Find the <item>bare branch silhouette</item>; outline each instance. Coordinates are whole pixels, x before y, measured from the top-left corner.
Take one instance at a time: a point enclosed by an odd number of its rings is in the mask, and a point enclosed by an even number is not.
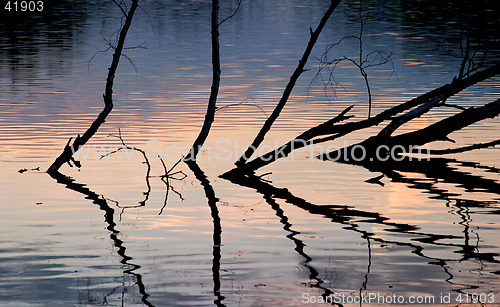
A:
[[[183,196],[178,192],[174,189],[174,187],[170,184],[170,180],[176,180],[180,181],[186,178],[188,176],[182,171],[180,171],[172,172],[177,165],[182,161],[182,158],[177,161],[171,168],[167,170],[167,168],[162,158],[158,154],[158,157],[161,162],[164,169],[165,174],[159,176],[166,186],[166,193],[163,206],[162,207],[158,215],[162,215],[163,211],[167,204],[169,192],[169,190],[171,190],[178,195],[181,200],[184,200]],[[181,177],[176,177],[178,175]]]
[[[241,157],[235,162],[235,165],[240,168],[244,168],[246,163],[251,157],[262,142],[274,123],[279,116],[281,111],[287,102],[296,82],[300,76],[305,70],[305,66],[312,50],[323,28],[337,6],[340,2],[340,0],[331,0],[330,6],[323,16],[319,24],[315,30],[310,29],[310,39],[304,52],[294,72],[290,78],[290,80],[285,89],[280,100],[270,116],[266,121],[252,143],[245,151]]]
[[[252,172],[281,158],[287,157],[292,150],[300,149],[308,145],[316,144],[337,139],[353,132],[378,125],[387,120],[392,120],[379,134],[377,141],[391,135],[395,130],[408,121],[425,113],[434,107],[441,106],[443,101],[467,88],[492,77],[500,74],[500,65],[496,65],[482,70],[461,79],[455,79],[451,82],[408,101],[387,109],[378,114],[367,119],[353,122],[338,123],[352,117],[344,114],[350,111],[353,106],[349,107],[335,117],[308,130],[281,146],[258,157],[251,161],[246,163],[246,171]],[[477,116],[476,121],[490,116],[491,106],[481,109],[475,108]],[[443,125],[450,123],[451,125],[443,131],[458,129],[457,123],[455,119],[448,119]],[[471,117],[473,111],[470,110],[459,118],[467,118],[469,125],[472,124]],[[330,157],[336,157],[337,152],[329,152],[318,157],[322,159],[327,159]],[[367,139],[371,142],[376,143],[374,139]],[[399,113],[403,113],[403,115],[396,117]],[[422,137],[426,135],[422,132]],[[439,128],[437,126],[433,131]],[[426,136],[432,138],[432,135]],[[377,143],[380,145],[385,143]]]
[[[335,80],[334,74],[337,66],[344,62],[348,62],[358,69],[360,74],[363,78],[368,96],[368,118],[371,118],[372,102],[372,94],[367,71],[370,68],[384,65],[388,63],[392,65],[391,53],[379,50],[369,52],[368,54],[364,55],[363,38],[364,29],[368,20],[363,17],[362,1],[359,1],[359,34],[346,36],[342,38],[336,43],[328,45],[325,51],[319,60],[319,68],[308,89],[319,79],[321,79],[324,85],[325,94],[328,87],[333,87],[334,94],[336,91],[335,87],[340,86]],[[330,52],[336,47],[345,41],[353,39],[356,40],[358,44],[358,52],[357,59],[344,55],[345,56],[329,59]],[[321,75],[325,69],[328,73],[328,78],[326,79]]]
[[[480,149],[491,147],[493,147],[499,144],[500,144],[500,140],[490,141],[492,142],[482,143],[478,143],[468,146],[461,147],[457,148],[453,148],[441,150],[430,150],[429,153],[433,155],[441,155],[448,154],[459,153]]]
[[[216,112],[229,108],[240,106],[244,105],[253,106],[260,110],[266,117],[266,118],[270,118],[269,117],[266,111],[259,105],[254,102],[250,102],[247,100],[254,99],[250,97],[250,98],[245,99],[242,101],[238,103],[229,104],[219,107],[216,108]]]

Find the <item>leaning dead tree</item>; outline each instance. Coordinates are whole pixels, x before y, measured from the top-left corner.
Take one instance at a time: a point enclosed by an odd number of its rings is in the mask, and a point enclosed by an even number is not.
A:
[[[500,74],[500,66],[498,64],[470,75],[461,79],[455,79],[451,82],[408,101],[385,110],[370,118],[354,122],[340,123],[353,117],[346,115],[354,106],[350,106],[334,118],[309,129],[280,147],[266,153],[245,164],[245,170],[254,171],[279,159],[287,157],[292,151],[307,146],[337,139],[356,131],[379,125],[386,121],[391,121],[380,133],[359,144],[355,144],[348,149],[341,149],[348,152],[348,156],[353,157],[353,150],[365,145],[367,152],[374,151],[382,145],[386,145],[390,148],[397,145],[406,146],[415,145],[423,145],[432,141],[445,140],[447,135],[486,118],[497,116],[500,109],[498,100],[482,107],[468,108],[457,114],[432,125],[414,132],[400,136],[391,136],[397,129],[407,122],[424,114],[434,107],[451,107],[445,103],[447,99],[478,83]],[[319,158],[326,159],[337,157],[338,152],[331,152],[323,155]],[[374,158],[367,153],[366,159]],[[492,147],[498,143],[489,142]],[[482,148],[478,143],[477,148]]]
[[[497,62],[487,63],[488,45],[480,41],[473,42],[470,35],[470,25],[468,25],[465,38],[461,37],[460,48],[462,61],[457,76],[447,84],[374,115],[369,114],[368,119],[349,121],[354,116],[348,114],[355,105],[350,106],[336,116],[301,133],[291,140],[279,147],[251,160],[250,159],[264,139],[286,103],[296,81],[304,69],[307,59],[320,31],[339,2],[332,0],[329,8],[323,17],[316,31],[311,31],[311,38],[304,54],[283,93],[282,97],[270,117],[266,121],[252,143],[235,163],[237,167],[231,171],[241,171],[251,173],[277,160],[288,156],[295,150],[308,146],[338,139],[351,133],[375,126],[384,125],[377,134],[360,143],[321,155],[317,158],[335,160],[340,156],[348,160],[352,159],[372,161],[379,157],[385,159],[389,153],[397,156],[412,149],[437,141],[452,141],[448,135],[483,120],[500,115],[500,101],[496,100],[479,107],[462,106],[449,104],[446,100],[468,88],[500,74],[500,66]],[[382,65],[389,61],[387,56],[383,57],[381,52],[370,53],[374,58],[364,57],[362,50],[362,36],[364,22],[360,15],[361,26],[360,35],[355,37],[360,43],[359,62],[343,57],[328,61],[323,57],[320,69],[332,66],[331,71],[342,61],[351,62],[360,69],[366,83],[367,77],[363,69],[376,65]],[[407,133],[395,135],[399,128],[437,108],[454,108],[462,111],[424,128]],[[429,151],[430,154],[449,154],[494,146],[500,143],[500,140],[496,139],[491,141],[462,147]],[[371,96],[369,85],[366,84],[369,96]],[[373,59],[382,58],[378,63]],[[355,152],[361,148],[362,152]]]
[[[266,135],[270,130],[273,124],[279,116],[282,110],[286,104],[297,81],[301,74],[306,71],[305,66],[316,42],[322,30],[332,14],[340,2],[340,0],[332,0],[329,7],[323,16],[315,31],[310,28],[310,38],[306,48],[284,91],[280,100],[273,111],[264,124],[252,143],[248,147],[243,154],[234,164],[239,168],[245,168],[245,165],[250,158],[263,141]]]
[[[125,42],[126,36],[131,24],[135,12],[138,6],[138,0],[132,0],[128,13],[121,2],[120,4],[114,1],[123,13],[125,20],[119,34],[117,45],[113,47],[114,51],[111,65],[110,65],[106,81],[105,92],[103,96],[104,102],[104,108],[83,135],[78,135],[73,142],[71,137],[63,150],[63,151],[47,170],[47,172],[57,172],[62,165],[71,161],[78,165],[76,160],[75,162],[73,158],[74,153],[87,143],[105,121],[106,118],[113,108],[113,84],[115,75]]]

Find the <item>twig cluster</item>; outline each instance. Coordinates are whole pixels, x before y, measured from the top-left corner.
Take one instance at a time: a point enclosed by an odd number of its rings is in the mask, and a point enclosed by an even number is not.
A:
[[[328,90],[330,87],[335,95],[337,87],[341,87],[341,84],[336,81],[335,74],[336,68],[341,64],[345,62],[352,65],[357,68],[364,81],[368,98],[368,118],[371,118],[372,102],[372,91],[370,85],[367,71],[368,69],[387,64],[393,66],[392,57],[392,53],[380,50],[375,50],[365,54],[363,43],[363,33],[368,19],[363,16],[362,5],[362,1],[359,1],[359,20],[360,26],[358,35],[353,35],[345,36],[335,43],[328,45],[321,57],[317,59],[319,62],[318,69],[315,76],[309,86],[309,90],[316,81],[321,80],[323,84],[325,95],[329,100]],[[359,51],[358,52],[357,58],[346,56],[336,57],[330,60],[330,55],[336,47],[348,40],[354,40],[357,42]],[[326,79],[323,75],[326,70]],[[392,71],[395,75],[394,67]]]
[[[182,157],[169,169],[167,171],[167,168],[162,158],[158,154],[158,158],[159,158],[161,162],[165,172],[164,175],[160,175],[161,180],[166,184],[166,193],[164,203],[161,209],[160,210],[159,215],[161,215],[165,207],[166,207],[169,193],[169,190],[171,190],[178,195],[178,197],[182,200],[184,200],[183,196],[177,191],[174,188],[170,183],[170,179],[171,180],[181,181],[187,177],[187,176],[182,170],[173,172],[174,168],[182,161]]]

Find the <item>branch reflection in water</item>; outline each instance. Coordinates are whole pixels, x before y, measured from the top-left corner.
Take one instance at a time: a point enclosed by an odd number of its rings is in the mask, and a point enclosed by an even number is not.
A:
[[[322,285],[325,283],[319,276],[320,275],[317,269],[313,267],[310,263],[312,261],[312,257],[307,254],[304,249],[306,245],[304,242],[296,237],[300,232],[292,229],[293,225],[289,222],[289,218],[286,216],[284,211],[274,199],[268,195],[264,195],[264,198],[266,201],[272,208],[275,212],[276,216],[280,218],[280,221],[283,225],[283,229],[289,233],[286,237],[291,240],[292,240],[295,245],[295,251],[306,260],[301,264],[309,270],[309,280],[315,281],[308,284],[309,287],[313,287],[317,288],[321,290],[321,296],[326,300],[327,297],[333,295],[334,293],[332,290]]]
[[[251,188],[262,194],[264,199],[274,208],[276,208],[276,199],[281,199],[312,214],[325,216],[333,222],[345,225],[343,229],[358,232],[362,238],[368,240],[369,254],[369,262],[365,279],[360,290],[366,289],[367,279],[372,262],[370,240],[385,244],[410,247],[414,254],[429,260],[429,264],[441,266],[448,278],[444,281],[450,284],[454,284],[452,274],[449,269],[451,262],[459,263],[463,261],[478,261],[483,271],[483,261],[496,264],[500,262],[494,258],[500,255],[496,253],[484,253],[479,251],[479,234],[476,245],[471,242],[469,229],[472,219],[469,213],[469,206],[485,207],[490,204],[476,201],[471,201],[455,198],[454,207],[458,208],[457,214],[461,216],[460,225],[464,227],[462,236],[421,232],[419,226],[393,222],[376,212],[363,211],[348,206],[328,205],[317,205],[294,195],[287,188],[278,188],[258,176],[233,169],[220,177],[242,186]],[[436,188],[434,184],[427,182],[432,178],[439,178],[446,182],[453,183],[468,189],[485,191],[498,194],[500,190],[496,181],[465,173],[454,169],[447,164],[451,162],[466,165],[467,163],[449,159],[432,159],[425,168],[420,164],[403,163],[394,165],[384,164],[365,166],[371,171],[381,172],[394,181],[407,183],[410,188],[424,189],[432,194],[437,194],[438,198],[450,201],[449,197],[453,194],[446,190]],[[383,233],[373,233],[360,229],[362,224],[390,226],[383,231],[404,234],[401,240],[387,239],[383,238]],[[461,257],[439,257],[427,255],[426,248],[431,252],[432,246],[453,248],[455,255],[460,253]],[[420,184],[417,179],[406,178],[397,171],[413,172],[426,175],[426,183]],[[454,290],[460,292],[466,289],[475,289],[480,285],[468,284],[470,285],[456,284],[462,287]],[[464,239],[463,244],[449,242],[458,239]],[[288,228],[289,223],[287,218],[284,228]],[[323,295],[331,293],[331,289],[324,292]],[[499,214],[498,210],[490,213]],[[490,172],[492,167],[486,167]],[[299,250],[304,249],[301,244]]]
[[[195,160],[185,160],[184,162],[186,163],[195,176],[200,182],[203,187],[211,212],[211,214],[213,221],[213,254],[212,271],[214,287],[213,288],[214,295],[216,298],[214,302],[216,306],[225,306],[222,302],[225,298],[221,293],[220,267],[221,255],[221,248],[222,244],[221,235],[222,231],[221,222],[217,205],[218,199],[215,194],[215,192],[208,179]]]
[[[496,195],[500,195],[500,184],[495,180],[474,175],[451,166],[455,165],[461,168],[465,168],[470,167],[478,169],[482,169],[490,173],[500,173],[500,169],[494,167],[482,165],[478,163],[459,161],[455,159],[443,158],[433,158],[429,160],[411,160],[407,157],[399,161],[395,161],[391,160],[384,163],[365,163],[359,164],[373,172],[380,172],[395,182],[405,183],[409,188],[423,190],[431,195],[430,198],[442,199],[451,202],[455,202],[454,206],[458,209],[457,213],[461,216],[462,221],[458,224],[464,226],[464,244],[461,246],[462,250],[456,251],[464,256],[459,261],[472,259],[483,260],[495,263],[500,263],[495,257],[498,253],[479,253],[477,246],[470,245],[469,228],[469,224],[472,220],[468,210],[473,207],[480,208],[492,208],[493,205],[498,205],[498,202],[470,200],[463,198],[460,194],[451,192],[437,186],[439,182],[444,183],[449,183],[461,188],[468,192],[482,192]],[[436,238],[429,242],[429,239],[420,238],[415,240],[427,243],[439,244]],[[407,175],[405,176],[401,173],[410,174],[420,174],[425,176],[425,179],[420,178],[412,178]],[[490,210],[489,214],[500,214],[500,210]]]
[[[468,202],[471,203],[477,203],[477,201],[465,200],[458,194],[437,187],[438,181],[454,184],[468,192],[483,192],[496,195],[500,195],[500,184],[495,180],[479,176],[460,170],[468,168],[481,169],[489,173],[496,173],[500,174],[500,169],[471,162],[466,162],[448,158],[435,158],[418,160],[407,157],[401,157],[400,161],[391,160],[384,162],[372,162],[355,164],[353,160],[348,164],[360,165],[372,172],[378,172],[382,173],[394,182],[406,183],[409,188],[424,190],[429,193],[435,195],[434,198],[446,200],[454,200],[460,203]],[[417,178],[406,177],[400,173],[411,173],[424,175],[426,179],[422,180]],[[338,161],[344,163],[348,162]]]
[[[213,264],[212,268],[214,284],[214,296],[217,298],[214,302],[216,306],[226,306],[221,302],[225,297],[221,295],[220,267],[221,251],[221,232],[222,234],[221,221],[217,205],[219,199],[215,196],[215,192],[208,179],[197,163],[193,161],[184,161],[193,172],[202,185],[210,207],[214,225],[213,240]],[[288,218],[275,200],[271,197],[263,196],[275,212],[276,216],[280,218],[280,221],[283,225],[283,229],[289,233],[286,237],[294,243],[296,252],[306,260],[300,264],[309,270],[309,279],[314,281],[307,286],[320,289],[324,298],[335,293],[327,287],[323,286],[324,282],[319,276],[320,275],[317,269],[313,267],[310,263],[313,259],[304,251],[305,243],[295,236],[301,232],[293,230]]]
[[[86,199],[92,200],[93,203],[99,206],[100,210],[104,211],[104,217],[107,224],[106,228],[110,233],[110,238],[113,242],[114,246],[118,249],[117,252],[121,259],[121,263],[127,267],[123,272],[133,277],[141,295],[141,301],[147,306],[154,306],[148,299],[149,295],[146,291],[146,288],[143,282],[142,275],[134,272],[142,267],[140,265],[132,263],[133,258],[126,254],[126,248],[123,241],[119,237],[120,231],[116,229],[116,224],[114,220],[114,209],[109,206],[106,199],[98,195],[83,184],[77,183],[74,179],[63,174],[57,171],[52,172],[48,172],[51,177],[55,179],[59,183],[64,184],[69,189],[84,195]],[[127,290],[127,287],[123,283],[123,296]],[[102,300],[106,301],[106,297]]]

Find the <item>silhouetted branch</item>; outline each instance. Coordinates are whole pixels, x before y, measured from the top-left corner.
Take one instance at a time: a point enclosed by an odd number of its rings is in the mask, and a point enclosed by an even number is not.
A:
[[[377,138],[385,138],[389,137],[399,128],[404,124],[412,120],[421,116],[426,113],[446,98],[440,95],[434,97],[425,103],[409,111],[402,115],[395,118],[383,129],[378,133]]]
[[[382,139],[390,135],[399,127],[410,120],[421,115],[426,112],[431,108],[439,106],[441,102],[471,86],[494,76],[500,73],[500,65],[496,65],[487,69],[478,72],[460,80],[454,79],[452,83],[444,85],[440,87],[408,101],[390,108],[370,118],[354,122],[349,122],[341,124],[338,123],[352,117],[344,115],[354,107],[352,106],[347,108],[337,116],[306,131],[278,148],[268,152],[245,164],[245,171],[252,172],[281,158],[288,156],[292,150],[298,149],[308,145],[316,144],[337,139],[353,132],[378,125],[387,120],[391,120],[387,127],[380,132],[378,138]],[[322,159],[327,159],[332,156],[336,156],[336,152],[331,152],[318,157]],[[406,111],[408,112],[398,117],[394,116]],[[486,117],[487,113],[483,112]]]
[[[459,113],[444,119],[425,128],[415,131],[391,137],[386,143],[390,148],[399,145],[406,147],[412,145],[424,145],[430,142],[447,139],[449,134],[482,120],[489,118],[494,118],[500,114],[500,99],[499,99],[480,107],[471,107],[468,109]]]
[[[326,23],[337,6],[340,2],[340,0],[331,0],[330,6],[322,18],[319,24],[315,30],[310,29],[310,39],[304,52],[294,72],[290,78],[290,80],[285,89],[280,100],[270,116],[266,121],[252,143],[245,151],[241,157],[235,162],[235,165],[242,169],[262,142],[274,123],[279,116],[281,111],[287,102],[296,82],[300,76],[305,70],[305,66],[312,50],[320,34]]]
[[[110,68],[109,69],[105,88],[105,92],[103,96],[105,105],[104,108],[88,129],[81,137],[79,134],[71,145],[66,145],[63,151],[60,155],[49,168],[46,172],[53,172],[59,170],[60,167],[71,159],[74,153],[87,143],[90,138],[96,133],[100,126],[104,123],[106,118],[113,108],[113,102],[112,98],[113,92],[113,83],[116,71],[122,52],[126,36],[131,24],[133,16],[138,5],[138,0],[133,0],[129,11],[126,15],[126,19],[121,29],[118,41]]]
[[[166,184],[167,188],[164,203],[161,209],[159,214],[161,214],[166,206],[169,192],[171,190],[178,195],[181,200],[184,200],[183,196],[177,191],[174,188],[170,183],[170,180],[175,180],[180,181],[186,178],[188,176],[182,171],[178,171],[172,172],[175,168],[182,160],[182,158],[175,163],[168,170],[161,156],[157,156],[161,162],[164,169],[164,175],[154,176],[150,175],[151,171],[151,165],[145,151],[139,148],[133,147],[128,146],[123,139],[121,134],[121,130],[118,128],[119,134],[117,135],[109,135],[117,138],[122,142],[122,147],[119,148],[101,156],[100,159],[102,159],[118,152],[125,149],[139,151],[143,155],[144,159],[144,163],[147,165],[146,182],[149,191],[143,193],[146,195],[145,199],[135,206],[125,206],[119,205],[119,202],[115,200],[107,199],[115,203],[117,207],[121,208],[123,213],[124,209],[131,208],[135,208],[145,206],[146,201],[148,200],[151,189],[149,178],[154,177],[158,177]]]
[[[329,139],[334,139],[340,136],[378,124],[388,119],[392,121],[377,135],[371,137],[360,143],[340,150],[347,153],[348,157],[352,157],[352,149],[362,145],[367,154],[365,158],[370,159],[379,158],[373,153],[383,145],[388,146],[389,151],[395,146],[409,147],[423,145],[433,141],[442,140],[449,140],[447,135],[484,119],[497,116],[500,112],[500,101],[498,100],[480,107],[472,107],[422,129],[392,137],[393,132],[407,122],[427,112],[432,108],[439,106],[441,102],[445,101],[450,97],[475,84],[500,73],[500,65],[496,65],[460,80],[455,79],[450,83],[404,103],[386,110],[372,118],[354,123],[348,123],[331,127],[330,133],[338,133]],[[334,151],[319,156],[320,159],[330,159],[330,157],[337,157],[339,151]],[[399,112],[411,110],[398,117],[394,118]]]
[[[259,105],[253,102],[248,102],[249,99],[254,99],[252,98],[248,98],[238,103],[228,104],[221,107],[218,107],[216,108],[216,112],[223,110],[227,108],[244,105],[248,105],[253,106],[260,110],[267,118],[269,117],[266,111]]]
[[[237,4],[238,3],[236,8],[231,15],[222,20],[222,21],[218,23],[219,27],[221,25],[228,20],[234,17],[239,10],[241,6],[243,0],[237,0]]]
[[[483,67],[486,61],[490,48],[489,44],[476,36],[476,41],[472,41],[472,14],[466,14],[466,21],[461,23],[462,28],[457,39],[459,44],[459,50],[460,54],[456,57],[462,59],[459,70],[458,78],[463,78]],[[465,6],[464,10],[469,11],[473,9],[473,5],[471,1],[463,1],[462,5]]]
[[[348,107],[338,115],[331,119],[304,132],[292,140],[276,149],[269,152],[251,161],[246,163],[246,170],[254,171],[280,158],[286,157],[294,150],[305,147],[312,139],[320,135],[322,135],[336,123],[349,119],[354,116],[346,116],[345,114],[351,110],[355,106],[353,105]]]
[[[339,85],[335,80],[334,73],[337,66],[344,62],[348,62],[358,69],[364,81],[368,99],[368,118],[371,118],[372,102],[372,96],[371,89],[368,77],[367,69],[387,64],[392,62],[391,58],[392,54],[382,51],[372,51],[365,55],[364,53],[363,40],[363,34],[367,19],[362,16],[363,12],[362,1],[359,1],[359,35],[354,35],[346,36],[342,38],[337,42],[328,46],[319,60],[319,68],[309,87],[319,78],[323,81],[324,85],[325,93],[328,86],[334,83],[336,87]],[[330,60],[328,57],[330,51],[336,46],[349,39],[355,39],[358,44],[358,50],[357,59],[353,57],[344,56]],[[326,81],[322,76],[322,72],[326,69],[328,72],[328,78]],[[335,87],[332,90],[336,91]]]
[[[122,6],[120,2],[119,4],[116,0],[112,0],[116,5],[122,12],[125,17],[127,17],[127,13],[123,7]]]

